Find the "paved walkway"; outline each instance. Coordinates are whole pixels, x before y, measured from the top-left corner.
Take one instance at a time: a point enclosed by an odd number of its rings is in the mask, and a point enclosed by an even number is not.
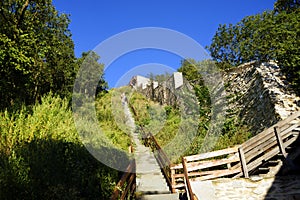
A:
[[[136,180],[137,186],[136,192],[142,196],[141,199],[148,200],[153,199],[178,200],[178,194],[170,194],[170,191],[167,185],[166,181],[156,160],[150,148],[143,145],[139,138],[139,134],[135,132],[135,123],[127,103],[124,103],[124,111],[127,118],[127,123],[131,130],[133,140],[135,144],[134,150],[136,161],[136,170],[137,176]]]
[[[269,177],[263,178],[258,176],[254,176],[249,178],[238,178],[234,179],[228,178],[223,178],[212,180],[205,181],[191,182],[193,191],[199,200],[239,200],[291,200],[300,199],[300,176],[285,176]]]

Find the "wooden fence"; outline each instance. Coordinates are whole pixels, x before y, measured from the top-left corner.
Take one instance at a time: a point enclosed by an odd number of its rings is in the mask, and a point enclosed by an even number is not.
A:
[[[300,111],[299,111],[284,120],[279,122],[275,125],[267,129],[261,133],[253,137],[244,143],[238,146],[217,151],[184,157],[181,164],[171,165],[170,169],[171,171],[171,175],[172,191],[185,187],[188,191],[191,199],[193,199],[193,192],[189,182],[194,181],[200,181],[223,177],[240,177],[242,176],[248,178],[250,173],[265,162],[278,155],[282,155],[282,159],[286,158],[287,154],[285,149],[297,140],[299,136],[300,119]]]
[[[132,160],[128,166],[122,177],[115,187],[114,191],[111,197],[111,200],[115,200],[119,199],[121,200],[130,199],[128,198],[134,199],[134,195],[136,186],[136,175],[135,171],[136,165],[135,160]]]
[[[110,199],[112,200],[116,200],[118,199],[122,200],[129,199],[134,199],[135,192],[136,186],[136,163],[134,158],[129,164],[122,176],[121,178],[115,187],[112,195]],[[134,152],[134,150],[133,146],[132,141],[128,149],[130,154]]]

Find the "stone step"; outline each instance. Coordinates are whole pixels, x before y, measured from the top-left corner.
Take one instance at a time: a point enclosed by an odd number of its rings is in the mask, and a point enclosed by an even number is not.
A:
[[[128,117],[129,121],[128,125],[132,128],[132,138],[135,144],[134,149],[134,153],[136,161],[136,192],[137,194],[149,196],[150,197],[145,199],[164,199],[168,200],[168,199],[172,200],[175,198],[170,198],[166,196],[160,196],[163,195],[170,194],[170,190],[165,179],[163,175],[160,167],[153,153],[149,147],[144,146],[140,140],[140,137],[138,133],[134,132],[135,125],[134,124],[134,120],[131,115],[127,105],[126,104],[125,114]],[[175,199],[178,199],[178,195],[176,197]]]
[[[142,200],[179,200],[179,195],[176,193],[172,193],[174,194],[156,194],[148,195],[144,195],[139,199]]]

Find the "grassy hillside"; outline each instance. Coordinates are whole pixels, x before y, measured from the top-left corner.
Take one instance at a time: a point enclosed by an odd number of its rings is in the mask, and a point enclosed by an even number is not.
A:
[[[126,118],[124,114],[124,109],[122,106],[120,97],[121,93],[125,92],[126,88],[113,89],[100,98],[97,99],[96,104],[96,109],[97,115],[99,122],[100,128],[101,126],[102,131],[105,135],[113,144],[117,148],[121,150],[127,151],[131,141],[130,136],[130,131],[126,124]]]
[[[0,198],[5,199],[107,199],[109,198],[116,183],[119,179],[119,172],[104,165],[91,156],[82,143],[75,127],[71,110],[68,106],[68,101],[50,94],[42,98],[41,102],[30,108],[24,107],[20,111],[11,112],[5,111],[0,113]],[[113,124],[108,124],[109,119],[100,123],[104,129],[111,127],[108,135],[112,138],[121,136],[113,136],[114,128]],[[128,142],[123,135],[122,140],[117,140],[117,147],[127,149]],[[108,99],[109,94],[102,100],[98,100],[97,105],[99,106]],[[123,134],[119,129],[115,134]],[[104,114],[101,108],[99,114]]]
[[[201,75],[198,74],[199,77],[195,77],[195,72],[191,78],[193,81],[192,86],[194,87],[195,93],[199,103],[199,115],[197,115],[198,119],[185,118],[179,110],[167,105],[160,105],[152,101],[151,101],[141,94],[136,92],[131,95],[130,102],[136,111],[136,115],[135,118],[137,125],[141,125],[145,127],[146,132],[150,132],[153,134],[160,145],[165,150],[167,154],[173,162],[182,162],[178,155],[183,156],[197,154],[203,151],[206,151],[204,146],[209,142],[207,135],[211,125],[210,123],[211,111],[210,98],[208,90],[205,86],[203,81],[201,81]],[[227,148],[242,143],[251,137],[250,132],[246,126],[240,123],[237,116],[233,115],[228,109],[225,114],[225,119],[222,130],[213,146],[213,148],[208,150],[217,150]],[[185,74],[191,74],[191,68],[196,67],[194,65],[189,68],[185,68],[183,72]]]

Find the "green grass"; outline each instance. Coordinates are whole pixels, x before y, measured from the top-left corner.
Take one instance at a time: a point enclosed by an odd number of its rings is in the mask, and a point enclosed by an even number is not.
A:
[[[121,150],[127,151],[131,141],[130,136],[130,130],[126,124],[126,117],[124,113],[124,109],[121,103],[120,96],[124,89],[112,89],[107,93],[96,101],[96,109],[97,115],[101,129],[104,134],[113,144],[117,148]]]
[[[252,136],[246,125],[240,123],[237,116],[228,114],[223,125],[222,126],[220,135],[218,135],[217,139],[212,141],[213,147],[206,146],[206,143],[212,142],[206,138],[210,126],[210,118],[209,120],[210,112],[209,105],[206,103],[201,103],[199,109],[199,119],[183,119],[178,109],[165,105],[163,106],[151,101],[141,94],[137,93],[133,93],[129,101],[136,111],[137,115],[135,118],[137,124],[145,127],[146,132],[152,132],[157,141],[169,157],[169,158],[173,163],[177,163],[181,162],[181,157],[184,156],[196,154],[206,151],[206,147],[211,151],[227,148],[240,144],[244,142]],[[198,91],[202,96],[198,98],[199,102],[203,102],[206,97],[199,91]],[[197,131],[195,132],[194,127],[197,126]],[[206,100],[204,101],[208,102],[210,101]]]
[[[120,179],[119,172],[106,166],[97,160],[90,154],[82,143],[82,139],[75,128],[73,115],[66,99],[62,99],[52,94],[48,94],[38,103],[30,108],[26,107],[13,112],[4,111],[0,113],[0,199],[109,199],[116,182]],[[112,132],[107,133],[108,137],[118,144],[114,147],[108,145],[101,148],[106,148],[108,152],[112,152],[116,149],[127,149],[128,142],[125,136],[119,136],[124,133],[118,129],[116,125],[108,124],[109,119],[100,122],[104,129],[108,129]],[[78,121],[86,128],[93,128],[93,124],[89,124],[86,120]],[[106,143],[99,137],[96,142],[101,142],[106,145]],[[102,102],[106,102],[106,100],[98,100],[97,105]],[[110,115],[108,110],[104,119]],[[114,141],[115,137],[122,138]],[[104,114],[101,109],[99,113]],[[110,157],[112,160],[116,158]],[[124,157],[126,160],[126,153]]]

